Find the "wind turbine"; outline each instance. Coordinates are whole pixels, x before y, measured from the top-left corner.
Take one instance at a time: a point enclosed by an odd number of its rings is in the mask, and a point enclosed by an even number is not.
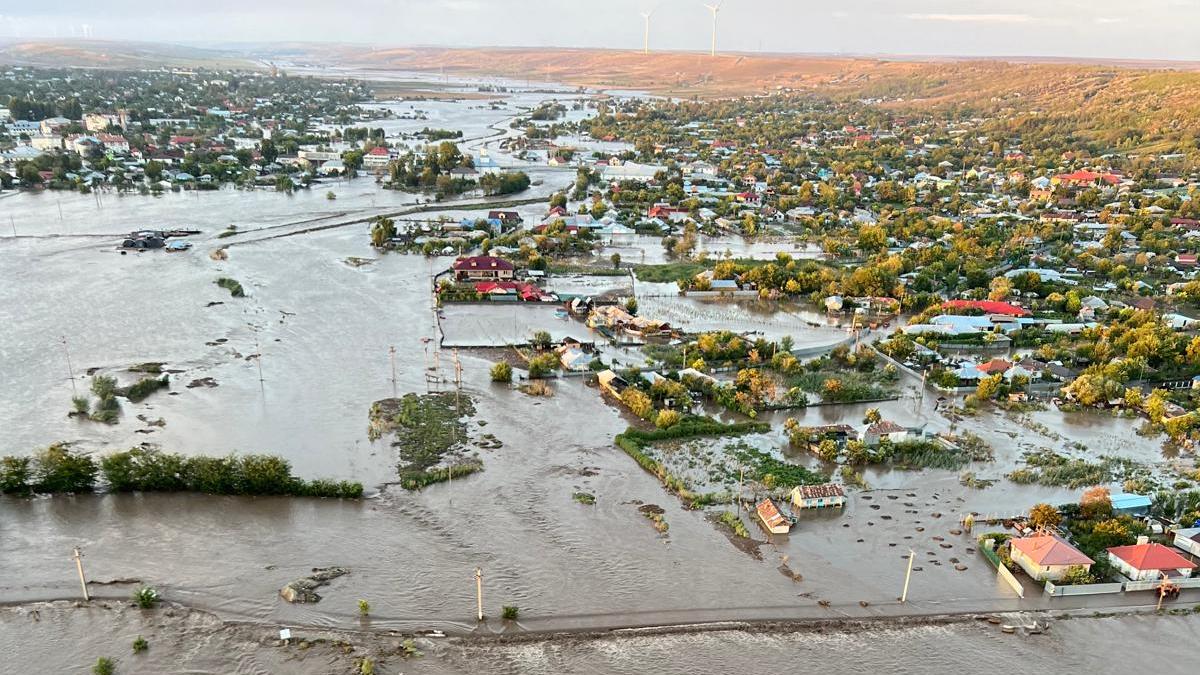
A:
[[[644,45],[643,54],[649,54],[650,19],[658,7],[647,12],[640,13],[644,21]]]
[[[717,17],[724,0],[720,0],[714,5],[705,4],[704,6],[711,12],[712,18],[712,38],[710,56],[715,57],[716,55],[717,33]]]

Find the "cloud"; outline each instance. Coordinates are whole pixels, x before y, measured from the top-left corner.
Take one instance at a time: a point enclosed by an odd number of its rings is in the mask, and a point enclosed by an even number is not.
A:
[[[1032,16],[1025,14],[961,14],[939,13],[928,13],[926,14],[907,14],[904,18],[917,21],[952,22],[1002,23],[1028,23],[1034,20]]]

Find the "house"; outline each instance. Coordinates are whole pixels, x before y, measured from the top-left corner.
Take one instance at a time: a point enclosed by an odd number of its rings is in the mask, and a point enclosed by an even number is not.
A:
[[[487,220],[499,220],[503,225],[510,226],[521,224],[523,220],[519,213],[515,211],[507,211],[493,210],[488,213]]]
[[[1080,566],[1089,571],[1094,561],[1057,535],[1045,533],[1037,533],[1030,536],[1010,540],[1010,557],[1032,578],[1039,581],[1048,579],[1054,581],[1061,579],[1070,567]]]
[[[1174,546],[1183,550],[1194,556],[1200,557],[1200,527],[1193,527],[1191,528],[1181,529],[1174,531]]]
[[[1018,317],[1030,316],[1030,312],[1023,308],[1008,303],[996,301],[952,300],[944,303],[942,308],[949,309],[968,309],[979,310],[987,314],[993,314]]]
[[[890,421],[884,420],[870,425],[863,433],[862,441],[869,446],[877,446],[881,441],[886,440],[890,442],[902,442],[908,440],[911,436],[911,430],[907,428]]]
[[[597,374],[598,383],[602,391],[607,392],[618,398],[630,384],[611,370],[605,370]]]
[[[515,273],[515,266],[509,261],[492,256],[473,256],[458,259],[453,263],[452,268],[457,281],[503,280],[513,280]]]
[[[796,507],[801,509],[831,507],[841,507],[845,505],[846,500],[844,491],[840,485],[832,484],[825,484],[821,485],[803,485],[795,487],[789,494],[792,504]]]
[[[759,519],[767,531],[772,534],[786,534],[790,531],[791,525],[791,521],[782,514],[772,499],[768,498],[758,504],[756,508],[756,512]]]
[[[1149,511],[1151,504],[1151,497],[1142,495],[1118,493],[1110,496],[1114,514],[1122,514],[1134,516],[1145,516]]]
[[[1156,543],[1147,543],[1142,536],[1136,545],[1107,548],[1107,552],[1111,565],[1129,579],[1135,581],[1157,581],[1165,576],[1170,577],[1190,577],[1196,565],[1166,546]]]
[[[374,172],[381,172],[390,162],[392,158],[389,149],[383,146],[376,146],[364,154],[362,158],[362,164],[365,169]]]
[[[584,371],[588,370],[592,359],[578,344],[564,344],[555,350],[558,352],[560,362],[563,368],[570,371]]]

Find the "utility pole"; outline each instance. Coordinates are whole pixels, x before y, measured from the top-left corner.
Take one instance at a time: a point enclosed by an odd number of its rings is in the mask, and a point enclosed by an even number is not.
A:
[[[392,372],[393,398],[398,398],[397,387],[396,363],[395,359],[396,355],[396,349],[394,345],[389,347],[389,354]]]
[[[15,217],[10,213],[10,220],[12,228],[13,236],[14,238],[17,237],[17,231],[15,223]]]
[[[262,353],[257,329],[253,329],[255,337],[256,351],[256,361],[259,377],[260,385],[265,381],[263,375],[261,361],[262,363]]]
[[[739,481],[738,485],[739,487],[737,499],[739,516],[742,511],[744,471],[744,465],[739,465]]]
[[[910,548],[910,552],[904,584],[900,601],[902,604],[906,602],[909,585],[915,557],[915,552]]]
[[[73,368],[71,362],[68,344],[66,336],[64,334],[61,338],[61,342],[63,346],[69,373],[73,394],[73,396],[78,396],[78,394],[73,373]]]
[[[82,559],[83,555],[79,548],[75,547],[73,550],[73,558],[76,564],[77,570],[81,585],[81,587],[85,601],[90,601],[90,598],[86,584],[86,580],[82,564]]]
[[[483,621],[484,617],[482,597],[482,586],[483,574],[481,568],[477,567],[475,573],[477,596],[477,617],[479,621]]]

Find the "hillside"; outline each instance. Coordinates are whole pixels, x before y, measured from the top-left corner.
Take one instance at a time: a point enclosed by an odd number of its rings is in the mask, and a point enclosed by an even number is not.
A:
[[[213,50],[158,43],[111,42],[94,40],[37,40],[27,41],[0,42],[0,64],[21,66],[105,68],[125,70],[163,68],[161,67],[192,68],[196,67],[254,69],[262,66],[238,54],[223,50]]]

